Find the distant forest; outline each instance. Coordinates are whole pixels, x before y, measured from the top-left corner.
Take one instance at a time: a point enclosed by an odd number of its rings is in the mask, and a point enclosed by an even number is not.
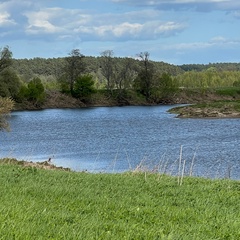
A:
[[[49,76],[55,77],[59,77],[64,72],[65,62],[66,58],[47,58],[49,59],[41,58],[34,58],[32,59],[13,59],[13,67],[17,72],[21,76],[25,78],[23,79],[29,80],[34,76],[51,77]],[[102,61],[104,57],[94,57],[84,56],[84,60],[86,67],[85,71],[89,73],[94,75],[98,75],[101,70]],[[184,72],[185,71],[182,67],[162,62],[157,62],[151,61],[158,70],[165,73],[169,73],[170,75],[175,76]],[[124,61],[125,58],[120,58],[114,57],[115,62],[120,68]],[[139,60],[130,59],[135,65],[139,65]],[[240,64],[239,67],[240,69]]]
[[[197,72],[203,71],[208,69],[213,68],[219,71],[240,71],[240,63],[211,63],[207,64],[186,64],[178,66],[183,70],[186,71],[199,71]]]
[[[25,80],[30,79],[34,76],[44,76],[46,77],[51,76],[55,76],[57,77],[61,75],[65,65],[65,58],[39,58],[37,57],[32,59],[13,59],[13,67],[19,75],[24,76]],[[169,64],[164,62],[160,62],[152,61],[155,67],[161,72],[167,73],[173,76],[176,76],[185,72],[194,71],[198,72],[205,71],[209,69],[214,69],[218,71],[240,71],[240,63],[220,63],[198,64],[189,64],[177,65]],[[98,74],[99,70],[101,67],[102,57],[95,57],[85,56],[85,61],[88,73]],[[115,59],[120,66],[124,58],[119,58],[115,57]],[[132,59],[137,65],[139,61]]]
[[[154,72],[159,75],[165,73],[173,77],[175,83],[178,87],[191,88],[208,88],[240,86],[240,63],[220,63],[198,64],[192,64],[174,65],[163,62],[151,61],[149,57],[148,60],[152,67],[148,70]],[[51,82],[57,81],[65,73],[66,60],[68,57],[62,58],[50,58],[46,59],[44,58],[22,59],[13,59],[13,69],[17,72],[19,77],[25,82],[28,82],[35,77],[39,77],[47,88],[51,86]],[[104,88],[104,84],[106,84],[106,76],[104,76],[102,65],[106,56],[93,57],[89,56],[84,56],[84,62],[85,68],[84,72],[92,75],[96,82],[95,86],[98,88]],[[114,61],[114,67],[112,67],[111,71],[115,72],[126,67],[126,58],[121,58],[110,56]],[[142,60],[132,59],[132,58],[127,60],[136,73],[140,71],[142,63]],[[136,77],[133,73],[133,78]]]

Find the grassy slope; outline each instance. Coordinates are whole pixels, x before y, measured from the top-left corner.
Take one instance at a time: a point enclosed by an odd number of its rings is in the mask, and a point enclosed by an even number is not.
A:
[[[192,105],[181,107],[172,108],[169,112],[178,114],[179,117],[188,118],[205,118],[203,117],[223,118],[230,117],[228,118],[236,117],[240,118],[240,92],[239,88],[235,88],[231,87],[233,88],[211,89],[202,93],[198,90],[194,89],[195,90],[185,90],[181,92],[183,98],[182,102],[189,103],[195,105]]]
[[[115,174],[93,174],[39,169],[14,165],[0,164],[0,239],[137,239],[236,239],[240,239],[240,208],[239,201],[240,185],[238,181],[222,180],[211,180],[196,178],[185,178],[182,186],[177,185],[177,178],[152,174],[137,173]]]
[[[169,112],[178,114],[179,117],[187,118],[196,117],[202,118],[207,117],[211,117],[224,118],[228,117],[229,118],[240,117],[240,103],[239,99],[234,101],[215,101],[208,103],[201,103],[182,107],[178,107],[170,109]]]

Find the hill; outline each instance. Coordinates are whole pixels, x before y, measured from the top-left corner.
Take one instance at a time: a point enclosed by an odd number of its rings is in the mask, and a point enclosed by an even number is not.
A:
[[[35,76],[39,76],[43,78],[58,78],[63,73],[65,65],[65,58],[47,58],[49,59],[41,58],[34,58],[32,59],[13,59],[13,67],[18,74],[25,80],[29,81],[28,80]],[[98,75],[101,67],[101,63],[102,57],[97,57],[85,56],[84,59],[86,66],[86,72],[90,73],[94,75]],[[158,62],[152,61],[153,65],[155,66],[158,71],[163,72],[169,73],[171,75],[175,76],[185,71],[181,67],[166,63],[162,62]],[[123,65],[123,58],[119,58],[115,57],[116,65]],[[139,65],[139,61],[132,58],[132,62],[137,66]]]

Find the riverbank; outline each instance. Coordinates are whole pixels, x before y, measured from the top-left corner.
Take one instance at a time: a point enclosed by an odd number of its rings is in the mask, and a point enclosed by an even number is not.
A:
[[[178,178],[151,173],[131,172],[120,174],[98,174],[80,173],[65,171],[50,171],[33,167],[1,163],[0,168],[1,183],[0,188],[1,192],[0,199],[0,211],[1,239],[8,239],[16,238],[21,239],[59,239],[63,238],[72,239],[184,239],[239,239],[240,215],[240,208],[238,204],[239,181],[213,180],[197,178],[184,178],[182,186],[178,185]]]
[[[121,99],[119,99],[113,96],[109,96],[109,95],[103,92],[99,92],[92,95],[88,100],[84,102],[79,99],[71,97],[70,95],[64,94],[58,91],[47,91],[45,99],[41,104],[37,104],[34,102],[25,101],[20,103],[16,103],[14,110],[37,110],[46,109],[69,108],[73,108],[71,109],[78,108],[91,107],[110,106],[108,107],[115,106],[124,106],[133,105],[131,106],[140,105],[151,105],[155,103],[150,103],[146,101],[143,97],[134,94],[128,97]]]
[[[240,104],[238,100],[240,96],[231,94],[219,94],[214,91],[206,91],[203,93],[198,90],[188,90],[182,89],[175,94],[173,98],[158,103],[145,101],[146,99],[136,94],[132,94],[125,98],[120,100],[118,98],[110,97],[106,94],[100,93],[93,94],[91,98],[88,102],[84,102],[58,91],[47,91],[45,100],[42,104],[38,104],[26,101],[21,103],[16,103],[14,110],[37,110],[46,109],[69,108],[78,108],[108,106],[108,107],[113,106],[146,106],[167,104],[171,105],[176,104],[189,104],[188,106],[177,108],[172,108],[169,112],[177,114],[179,118],[240,118]]]
[[[179,118],[240,118],[240,103],[239,99],[234,101],[217,101],[208,103],[204,103],[174,108],[170,109],[169,112],[177,114]]]
[[[53,164],[52,165],[51,159],[50,157],[48,161],[38,162],[27,161],[14,159],[15,158],[2,158],[4,159],[0,159],[0,164],[14,165],[26,168],[29,167],[39,169],[52,170],[56,170],[71,171],[70,168],[58,167]]]

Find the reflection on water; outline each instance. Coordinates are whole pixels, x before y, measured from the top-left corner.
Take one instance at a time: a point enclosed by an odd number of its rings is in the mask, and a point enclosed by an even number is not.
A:
[[[168,173],[177,174],[181,147],[182,145],[182,162],[186,161],[185,174],[189,174],[192,162],[194,163],[193,174],[198,176],[221,177],[230,177],[240,180],[239,161],[240,152],[239,145],[240,140],[239,119],[178,119],[172,114],[167,113],[169,106],[134,106],[129,107],[106,107],[79,109],[58,109],[38,111],[13,112],[11,119],[11,133],[0,132],[0,156],[15,157],[19,159],[38,161],[44,161],[51,157],[54,164],[70,168],[77,171],[87,170],[92,172],[97,171],[117,172],[126,171],[137,167],[146,168],[146,167]]]

